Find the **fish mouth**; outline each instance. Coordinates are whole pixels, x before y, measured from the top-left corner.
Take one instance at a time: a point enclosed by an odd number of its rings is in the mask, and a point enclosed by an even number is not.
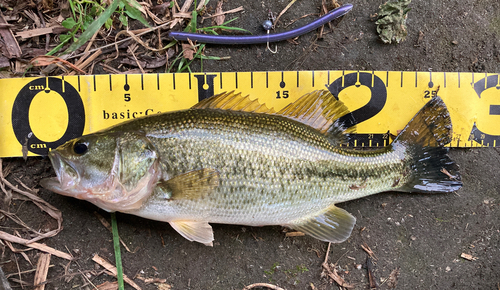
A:
[[[68,162],[64,161],[61,155],[55,151],[50,151],[48,155],[50,159],[57,177],[45,178],[40,181],[41,186],[56,193],[68,196],[79,197],[75,196],[76,186],[80,178],[77,172],[73,166]]]

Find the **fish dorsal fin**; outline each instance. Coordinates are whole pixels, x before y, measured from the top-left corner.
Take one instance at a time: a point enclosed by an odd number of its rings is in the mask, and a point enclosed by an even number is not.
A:
[[[278,112],[277,114],[300,122],[314,128],[324,134],[334,135],[340,137],[346,133],[351,133],[355,131],[354,126],[349,128],[344,128],[338,119],[350,112],[342,101],[338,100],[327,90],[317,90],[303,96],[293,103],[290,104]]]
[[[350,236],[356,221],[355,217],[346,211],[333,205],[328,208],[328,210],[318,215],[304,217],[297,220],[286,226],[302,232],[322,241],[337,243],[343,242]]]
[[[163,196],[168,199],[184,199],[193,200],[206,197],[216,188],[219,186],[220,180],[220,176],[217,170],[209,168],[203,168],[205,169],[191,171],[174,177],[170,179],[157,184],[157,192],[161,191]]]
[[[172,221],[168,223],[182,236],[190,241],[195,241],[204,244],[208,246],[213,246],[213,240],[214,240],[212,227],[210,226],[208,222],[198,221]]]
[[[248,95],[243,97],[240,93],[234,93],[234,91],[222,93],[201,101],[191,108],[198,109],[206,109],[206,108],[249,112],[261,113],[274,114],[275,112],[274,108],[269,109],[265,104],[260,104],[257,99],[252,101]]]

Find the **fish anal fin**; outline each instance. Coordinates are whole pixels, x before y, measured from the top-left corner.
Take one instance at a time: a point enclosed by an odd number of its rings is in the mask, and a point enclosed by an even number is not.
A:
[[[220,180],[219,172],[215,169],[209,168],[203,168],[203,169],[191,171],[174,177],[168,180],[159,182],[157,185],[158,188],[157,192],[161,192],[170,199],[186,199],[193,200],[203,198],[207,196],[219,186]]]
[[[346,141],[344,134],[349,133],[353,133],[356,127],[344,128],[337,119],[349,113],[349,111],[342,101],[338,100],[327,90],[318,90],[307,94],[280,110],[277,114],[302,123],[307,125],[327,135],[333,144],[341,143]]]
[[[335,243],[340,243],[346,240],[350,236],[356,221],[356,218],[346,211],[333,205],[326,211],[318,215],[305,217],[299,219],[288,225],[287,226],[293,229],[297,230],[323,241]]]
[[[203,244],[207,246],[213,246],[213,241],[214,239],[212,227],[210,226],[208,222],[198,221],[171,221],[170,224],[177,232],[185,238],[190,241],[195,241]]]
[[[275,110],[273,108],[269,109],[265,104],[260,104],[257,99],[251,100],[249,96],[242,96],[241,93],[234,93],[234,91],[229,92],[225,92],[211,97],[200,102],[192,107],[194,109],[207,109],[205,108],[215,109],[250,112],[261,113],[274,114]]]

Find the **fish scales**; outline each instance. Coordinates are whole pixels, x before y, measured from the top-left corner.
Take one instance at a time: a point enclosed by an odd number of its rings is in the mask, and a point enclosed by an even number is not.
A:
[[[147,136],[158,149],[165,179],[194,170],[205,168],[217,168],[220,174],[221,185],[206,198],[198,200],[166,200],[160,195],[152,196],[137,214],[161,217],[168,221],[171,217],[205,220],[210,222],[260,225],[271,222],[281,224],[304,215],[305,212],[321,212],[332,204],[390,189],[404,164],[401,152],[394,151],[390,155],[385,150],[369,153],[344,150],[332,146],[324,135],[301,123],[278,116],[219,110],[189,110],[142,120],[133,124],[147,132]],[[116,131],[134,129],[117,127]]]
[[[334,204],[389,190],[408,192],[450,192],[462,187],[457,166],[447,157],[447,149],[441,147],[451,141],[451,119],[444,103],[439,97],[435,97],[420,110],[389,147],[371,151],[355,151],[339,145],[346,140],[344,134],[353,130],[343,128],[338,119],[348,113],[347,108],[327,91],[316,91],[306,95],[277,112],[238,94],[223,93],[198,103],[192,109],[150,116],[124,123],[106,130],[69,141],[49,153],[57,177],[42,180],[42,186],[58,193],[87,200],[108,211],[118,211],[167,222],[186,239],[212,246],[213,232],[209,223],[253,225],[284,225],[324,241],[341,242],[348,238],[355,224],[355,217]]]

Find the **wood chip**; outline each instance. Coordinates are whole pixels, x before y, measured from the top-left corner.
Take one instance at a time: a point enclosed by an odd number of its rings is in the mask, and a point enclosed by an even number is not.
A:
[[[41,253],[39,258],[38,261],[34,279],[35,290],[44,290],[45,288],[45,284],[41,284],[46,281],[48,271],[51,257],[51,254],[45,253]]]
[[[116,277],[117,275],[117,271],[116,267],[111,264],[107,261],[102,258],[97,254],[96,253],[92,259],[92,260],[100,265],[110,272]],[[123,277],[124,281],[130,285],[134,288],[138,290],[142,290],[134,281],[129,278],[124,273]]]
[[[18,32],[16,33],[16,37],[20,37],[24,39],[30,38],[47,34],[52,33],[53,33],[54,27],[48,27],[46,28],[39,28],[23,31]]]
[[[295,232],[288,232],[286,233],[286,237],[292,237],[305,236],[305,234],[301,232],[297,231]]]
[[[462,253],[460,257],[470,261],[474,261],[478,259],[477,257],[473,257],[472,255],[464,253]]]
[[[31,248],[37,249],[44,252],[69,260],[73,260],[72,256],[68,254],[54,249],[46,245],[35,242],[29,243],[29,240],[28,240],[18,237],[12,235],[2,231],[0,231],[0,239],[9,241],[15,243],[21,244]]]
[[[215,21],[216,25],[221,25],[223,24],[225,20],[225,16],[223,13],[222,5],[224,4],[223,0],[219,0],[217,3],[217,6],[215,12],[218,15],[215,17]]]

